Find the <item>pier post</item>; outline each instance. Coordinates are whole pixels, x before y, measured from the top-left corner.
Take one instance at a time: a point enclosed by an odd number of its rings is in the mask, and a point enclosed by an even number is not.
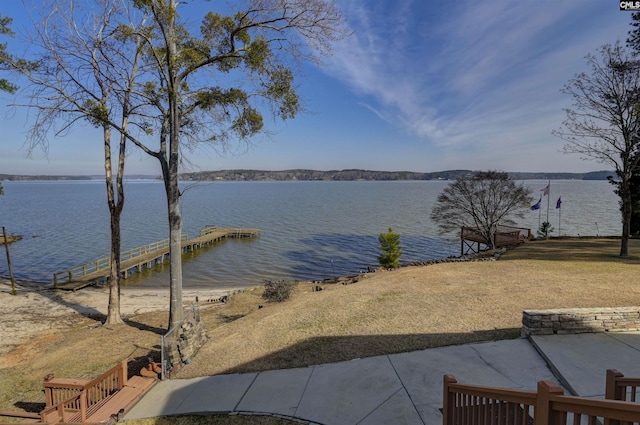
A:
[[[12,266],[10,257],[9,244],[5,226],[2,227],[5,248],[6,252],[7,262],[10,278],[12,290],[11,289],[11,294],[15,296],[16,295],[15,282],[12,270]]]

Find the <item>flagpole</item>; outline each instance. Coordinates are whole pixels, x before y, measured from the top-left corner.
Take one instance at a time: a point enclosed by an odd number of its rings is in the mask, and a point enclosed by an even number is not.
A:
[[[547,189],[548,187],[547,196],[548,197],[547,200],[548,200],[547,205],[547,211],[546,222],[549,223],[549,215],[550,197],[550,181],[549,179]]]
[[[541,221],[541,210],[542,209],[538,208],[539,214],[539,222],[538,229],[540,229]],[[539,204],[538,205],[539,207]]]
[[[561,213],[562,207],[561,209],[561,205],[559,202],[558,206],[559,204],[558,210],[559,208],[559,224],[558,235],[560,238],[561,234]],[[560,201],[560,198],[559,199]]]

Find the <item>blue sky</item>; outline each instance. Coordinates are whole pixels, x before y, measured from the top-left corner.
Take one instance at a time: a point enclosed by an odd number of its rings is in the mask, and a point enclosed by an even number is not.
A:
[[[338,0],[354,36],[334,45],[334,53],[321,67],[305,66],[305,75],[298,80],[304,104],[310,112],[285,123],[265,120],[274,134],[269,138],[256,138],[251,146],[238,145],[222,156],[212,148],[201,148],[188,155],[192,165],[182,171],[242,168],[276,170],[302,167],[322,170],[354,168],[427,172],[451,169],[495,169],[507,171],[556,171],[581,172],[612,168],[560,152],[564,142],[550,134],[560,126],[571,100],[559,91],[575,73],[587,71],[584,57],[603,44],[626,40],[631,13],[620,11],[618,2],[603,0],[545,0],[531,1],[495,0],[442,2],[431,0]],[[103,174],[101,134],[89,126],[78,127],[64,138],[52,139],[47,155],[37,150],[31,159],[24,156],[25,133],[32,121],[26,112],[6,106],[21,99],[6,94],[0,95],[0,174]],[[158,161],[132,149],[128,158],[127,173],[160,174]],[[26,18],[20,1],[2,1],[2,14],[14,18],[14,29],[23,32]],[[196,1],[188,5],[196,15],[218,2]]]

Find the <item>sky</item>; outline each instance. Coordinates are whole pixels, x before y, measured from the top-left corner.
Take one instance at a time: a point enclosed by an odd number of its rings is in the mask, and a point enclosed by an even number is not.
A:
[[[494,0],[445,2],[432,0],[337,0],[353,35],[333,45],[333,55],[325,58],[321,66],[307,64],[297,82],[306,112],[287,122],[265,119],[271,136],[254,138],[250,146],[234,143],[228,153],[221,153],[214,147],[202,147],[186,154],[189,163],[181,171],[236,169],[278,170],[300,168],[327,170],[355,168],[372,170],[430,172],[453,169],[547,172],[586,172],[613,168],[562,151],[563,141],[550,133],[560,127],[572,100],[559,90],[577,73],[588,71],[585,56],[604,44],[625,41],[630,28],[631,12],[620,11],[618,2],[607,0],[542,0],[534,1]],[[15,95],[0,94],[0,174],[95,175],[104,173],[101,133],[87,125],[80,125],[64,137],[51,139],[47,152],[38,149],[26,158],[26,132],[33,123],[33,112],[8,106],[20,102],[23,91]],[[132,148],[127,159],[127,174],[161,174],[158,161]],[[30,24],[20,0],[0,0],[2,15],[13,17],[15,32],[26,32]],[[197,17],[221,2],[196,0],[184,6],[184,12]]]

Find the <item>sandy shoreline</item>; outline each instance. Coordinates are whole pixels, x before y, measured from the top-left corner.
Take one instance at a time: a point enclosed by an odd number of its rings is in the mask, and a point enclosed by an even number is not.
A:
[[[11,284],[9,280],[0,278],[0,304],[2,308],[0,332],[0,356],[4,356],[12,350],[34,338],[44,334],[56,333],[82,323],[88,317],[99,318],[107,314],[109,287],[89,287],[75,292],[58,290],[38,284],[22,281],[16,283],[17,295],[11,295]],[[169,289],[143,288],[131,288],[123,287],[121,295],[121,312],[124,317],[155,311],[168,310],[169,302]],[[201,304],[216,302],[223,296],[227,295],[242,288],[227,288],[223,289],[184,289],[183,294],[184,305],[190,305],[198,297]]]

